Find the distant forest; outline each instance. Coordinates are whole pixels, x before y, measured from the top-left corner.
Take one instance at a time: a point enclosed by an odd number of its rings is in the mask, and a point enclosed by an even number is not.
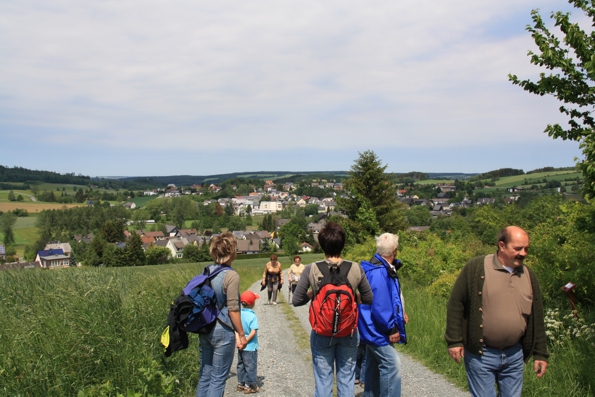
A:
[[[470,179],[472,181],[479,180],[512,176],[519,175],[524,175],[525,173],[522,169],[503,168],[496,170],[485,173],[480,174]],[[575,167],[562,167],[558,168],[552,167],[543,167],[528,172],[525,174],[529,174],[543,172],[566,171],[571,170],[575,170]]]
[[[302,181],[310,181],[315,179],[339,182],[348,177],[348,171],[311,171],[307,172],[275,171],[241,172],[212,175],[180,175],[164,176],[105,178],[93,178],[81,174],[69,173],[61,174],[56,172],[32,170],[21,167],[5,167],[0,165],[0,190],[7,190],[15,188],[9,184],[24,183],[25,189],[32,185],[43,183],[56,183],[88,186],[93,185],[105,188],[121,188],[130,190],[163,187],[172,184],[179,186],[203,185],[212,183],[218,185],[230,180],[272,180],[277,184],[291,182],[296,184]],[[411,183],[431,179],[478,180],[525,174],[522,169],[503,168],[482,174],[450,172],[434,173],[415,172],[401,173],[389,173],[395,183]],[[574,167],[543,167],[526,173],[574,170]]]
[[[9,168],[0,165],[0,182],[22,182],[33,183],[37,182],[46,183],[61,183],[66,184],[89,185],[91,178],[80,174],[76,175],[73,173],[61,174],[50,171],[44,171],[32,170],[20,167],[15,167]]]
[[[117,179],[118,181],[139,182],[153,181],[157,185],[161,185],[174,184],[180,186],[190,186],[194,184],[220,184],[224,181],[237,178],[266,180],[269,179],[273,180],[277,183],[281,183],[290,182],[295,183],[305,179],[311,180],[312,178],[331,180],[339,180],[347,177],[346,171],[322,171],[302,172],[280,171],[260,171],[258,172],[243,172],[212,175],[195,176],[189,175],[160,176],[142,177],[126,177]]]

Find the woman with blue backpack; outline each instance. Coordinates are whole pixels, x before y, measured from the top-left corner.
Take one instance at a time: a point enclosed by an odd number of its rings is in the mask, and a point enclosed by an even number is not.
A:
[[[199,335],[200,347],[200,366],[199,381],[196,394],[197,397],[220,397],[224,395],[226,381],[228,377],[234,356],[235,348],[242,350],[246,347],[247,343],[241,320],[240,307],[240,297],[239,290],[240,278],[237,272],[231,268],[231,263],[236,259],[236,252],[237,242],[232,233],[227,232],[214,237],[211,243],[210,252],[215,264],[208,266],[211,273],[221,267],[226,268],[211,279],[211,288],[215,291],[218,307],[220,311],[215,325],[208,333]],[[234,334],[234,329],[238,334],[238,342]]]

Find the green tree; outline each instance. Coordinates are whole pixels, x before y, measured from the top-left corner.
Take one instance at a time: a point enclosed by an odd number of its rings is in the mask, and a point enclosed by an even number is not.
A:
[[[183,249],[183,256],[184,262],[200,262],[201,258],[199,247],[193,244],[187,244]]]
[[[15,222],[16,224],[17,216],[11,212],[6,212],[0,216],[0,230],[4,234],[3,240],[4,245],[15,244],[15,239],[13,229]]]
[[[146,261],[147,265],[155,265],[164,264],[168,262],[171,256],[171,252],[168,248],[156,246],[150,246],[145,253],[146,257]]]
[[[146,264],[146,259],[141,238],[139,234],[135,233],[132,233],[124,249],[125,253],[126,263],[129,266],[142,266]]]
[[[299,250],[299,244],[305,241],[306,237],[306,233],[297,223],[292,220],[281,227],[279,231],[279,236],[281,239],[281,244],[286,253],[293,255]]]
[[[224,211],[228,216],[230,216],[234,215],[234,208],[231,202],[227,202],[225,206]]]
[[[393,233],[406,228],[407,224],[405,216],[405,205],[397,200],[396,185],[385,172],[387,165],[382,165],[381,161],[374,152],[368,150],[360,154],[350,169],[349,177],[343,184],[348,196],[338,198],[338,205],[352,222],[358,222],[358,210],[360,214],[359,218],[364,220],[369,225],[364,225],[360,229],[367,230],[374,222],[369,215],[362,213],[361,208],[368,207],[374,214],[380,231]]]
[[[8,200],[11,201],[16,201],[16,197],[13,191],[11,189],[8,194]]]
[[[304,212],[306,216],[315,215],[319,214],[318,213],[318,205],[316,204],[309,204],[304,208]]]
[[[70,253],[69,262],[69,266],[72,267],[76,267],[77,265],[77,258],[75,253],[73,252]]]
[[[200,244],[200,260],[201,262],[206,261],[210,261],[213,259],[212,258],[210,254],[210,246],[204,237]]]
[[[17,201],[21,202],[24,201],[24,198],[20,193],[17,197]]]
[[[184,223],[186,219],[194,219],[197,217],[197,213],[195,203],[188,197],[180,197],[182,198],[171,199],[171,218],[172,220],[178,228],[184,228]]]
[[[127,261],[126,260],[126,255],[123,249],[113,244],[107,244],[104,250],[103,257],[103,262],[104,266],[111,267],[115,267],[126,266]]]
[[[432,217],[430,211],[428,207],[424,205],[419,205],[411,208],[407,213],[407,218],[409,225],[416,226],[429,226],[432,221]]]
[[[228,224],[228,229],[231,231],[241,231],[246,229],[246,225],[245,221],[241,218],[236,216],[232,216],[229,221]]]
[[[521,80],[515,75],[508,75],[509,79],[513,84],[518,85],[528,92],[539,95],[552,95],[564,104],[559,108],[560,112],[569,118],[567,130],[558,124],[548,124],[544,132],[555,139],[578,141],[584,155],[584,159],[576,159],[577,167],[582,171],[584,178],[584,195],[589,198],[595,198],[595,119],[592,114],[595,109],[595,32],[591,28],[595,23],[595,7],[592,1],[582,0],[569,0],[570,3],[591,20],[588,34],[579,25],[570,21],[570,13],[552,12],[551,17],[564,36],[562,40],[548,29],[537,9],[532,11],[533,25],[526,26],[538,48],[537,52],[528,51],[528,55],[532,64],[549,69],[549,73],[541,73],[538,81]]]

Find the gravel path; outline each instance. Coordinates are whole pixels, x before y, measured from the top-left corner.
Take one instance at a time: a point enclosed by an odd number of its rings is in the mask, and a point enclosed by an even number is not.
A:
[[[250,289],[262,297],[256,301],[255,310],[259,323],[259,339],[260,349],[258,353],[258,375],[260,391],[255,395],[264,397],[303,396],[312,397],[314,389],[310,351],[300,349],[293,333],[289,327],[282,307],[289,303],[281,302],[276,306],[263,305],[266,301],[266,290],[260,292],[260,282],[253,284]],[[402,395],[408,397],[413,396],[424,397],[428,396],[461,397],[470,395],[450,383],[442,376],[434,373],[407,355],[399,353],[402,365],[403,386]],[[236,391],[237,382],[236,371],[236,359],[235,357],[226,387],[226,396],[238,396],[244,394]],[[308,318],[308,305],[300,307],[291,306],[303,326],[305,334],[309,335],[311,329]],[[363,397],[363,388],[356,386],[356,396]],[[285,284],[281,291],[287,301],[287,288]]]

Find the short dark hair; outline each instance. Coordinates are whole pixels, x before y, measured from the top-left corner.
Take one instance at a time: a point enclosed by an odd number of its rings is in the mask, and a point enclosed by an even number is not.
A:
[[[319,234],[318,239],[320,246],[324,252],[326,256],[331,257],[339,257],[345,245],[345,230],[339,224],[332,222],[328,222],[322,229]]]
[[[300,259],[301,261],[301,257],[299,255],[295,255],[293,258],[294,262],[296,259]]]
[[[508,226],[504,228],[499,231],[497,239],[497,244],[499,247],[499,242],[503,242],[505,246],[507,245],[510,238],[510,234]]]
[[[274,254],[270,256],[270,260],[273,261],[271,260],[276,260],[278,259],[277,255]]]

